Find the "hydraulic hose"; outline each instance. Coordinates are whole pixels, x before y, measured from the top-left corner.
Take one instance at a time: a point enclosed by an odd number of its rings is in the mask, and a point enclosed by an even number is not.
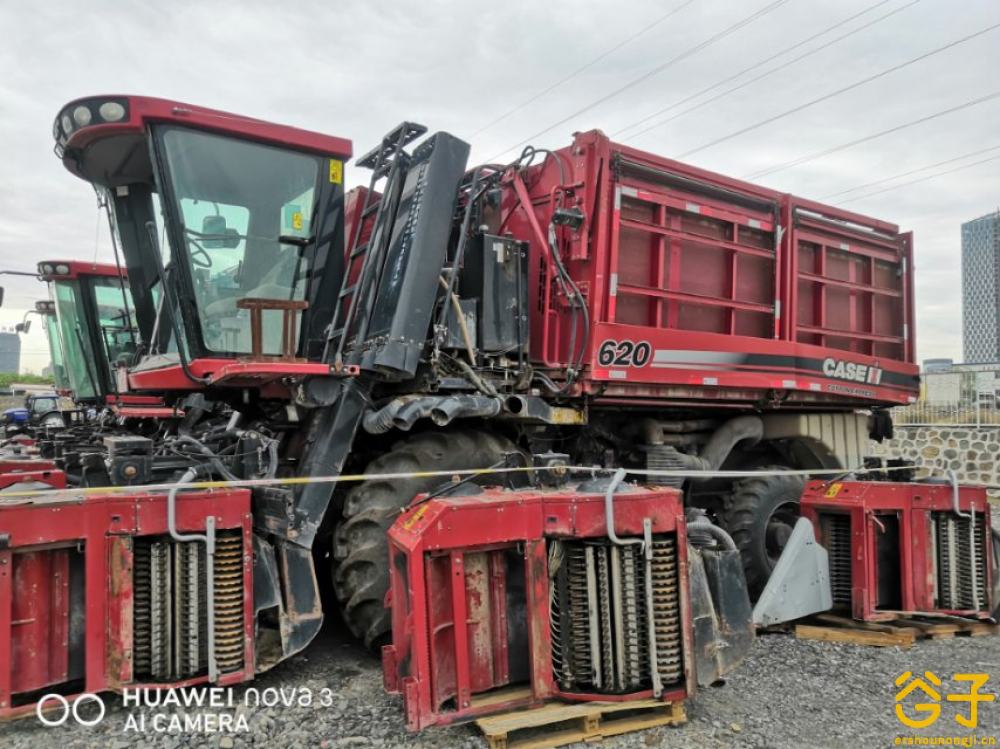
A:
[[[692,532],[703,532],[710,535],[715,539],[728,551],[737,551],[738,549],[733,539],[725,530],[706,519],[690,523],[686,526],[690,539]]]
[[[218,473],[228,480],[233,481],[239,481],[239,477],[232,473],[222,462],[214,452],[197,439],[188,435],[181,435],[176,438],[177,443],[189,444],[195,447],[201,453],[209,458],[209,462]]]

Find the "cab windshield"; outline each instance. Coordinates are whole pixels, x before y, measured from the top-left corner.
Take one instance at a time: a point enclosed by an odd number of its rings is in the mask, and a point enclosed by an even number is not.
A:
[[[171,127],[160,130],[166,198],[164,207],[177,231],[167,231],[173,248],[161,248],[168,277],[181,270],[165,255],[183,256],[195,304],[203,347],[212,353],[246,355],[252,351],[250,312],[237,305],[240,299],[303,300],[311,255],[306,250],[313,241],[311,230],[317,184],[323,160],[316,156],[198,131]],[[262,318],[262,355],[280,355],[283,329],[281,310],[266,310]]]
[[[124,294],[119,279],[108,277],[94,277],[53,282],[52,296],[55,300],[58,320],[58,337],[63,345],[62,356],[69,385],[77,399],[90,399],[107,395],[103,390],[113,382],[112,371],[116,361],[134,347],[131,322],[134,318],[131,296],[126,287]],[[97,316],[93,329],[88,327],[87,308],[95,308]],[[93,298],[87,302],[88,290]]]
[[[54,385],[60,391],[72,388],[67,375],[57,316],[53,314],[45,314],[44,317],[46,334],[48,339],[50,351]]]
[[[60,337],[63,342],[66,374],[76,399],[91,399],[97,397],[99,385],[96,357],[84,324],[82,314],[82,302],[79,281],[54,281],[52,297],[56,303]]]
[[[43,397],[36,397],[31,400],[30,411],[35,414],[42,414],[57,410],[59,409],[59,402],[57,398],[53,397],[41,396]]]

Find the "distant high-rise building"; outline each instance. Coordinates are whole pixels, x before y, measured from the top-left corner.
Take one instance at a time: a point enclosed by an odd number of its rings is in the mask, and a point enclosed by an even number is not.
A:
[[[19,369],[21,348],[21,340],[19,334],[12,332],[0,332],[0,372],[5,373],[18,373]]]
[[[962,238],[963,339],[965,363],[1000,362],[1000,210],[965,223],[961,226]]]

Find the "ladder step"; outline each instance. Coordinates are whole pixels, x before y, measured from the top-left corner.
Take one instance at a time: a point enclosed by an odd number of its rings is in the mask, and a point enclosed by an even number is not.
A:
[[[343,299],[349,296],[354,293],[354,292],[357,287],[356,283],[343,288],[339,294],[339,299]]]
[[[415,123],[403,122],[392,131],[385,136],[380,144],[356,161],[356,166],[371,169],[381,166],[380,162],[384,162],[396,153],[398,148],[402,148],[428,131],[426,127]]]
[[[371,205],[367,207],[363,210],[361,215],[362,219],[377,212],[379,206],[379,202],[376,202]]]
[[[344,332],[344,328],[341,327],[331,332],[328,336],[328,340],[333,340],[339,338]]]
[[[350,252],[349,257],[351,259],[363,254],[367,251],[369,243],[365,242],[360,244],[356,247]]]

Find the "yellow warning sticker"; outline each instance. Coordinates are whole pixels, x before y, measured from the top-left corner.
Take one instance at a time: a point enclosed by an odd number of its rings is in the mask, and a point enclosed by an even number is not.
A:
[[[428,505],[425,504],[420,507],[402,522],[402,526],[405,530],[409,530],[421,520],[428,510]]]
[[[301,212],[296,211],[292,215],[292,228],[297,231],[301,231],[303,226],[303,218]]]
[[[335,184],[342,184],[343,180],[343,162],[331,158],[329,166],[329,182]]]
[[[832,483],[825,493],[825,498],[833,498],[837,497],[843,487],[843,483]]]

